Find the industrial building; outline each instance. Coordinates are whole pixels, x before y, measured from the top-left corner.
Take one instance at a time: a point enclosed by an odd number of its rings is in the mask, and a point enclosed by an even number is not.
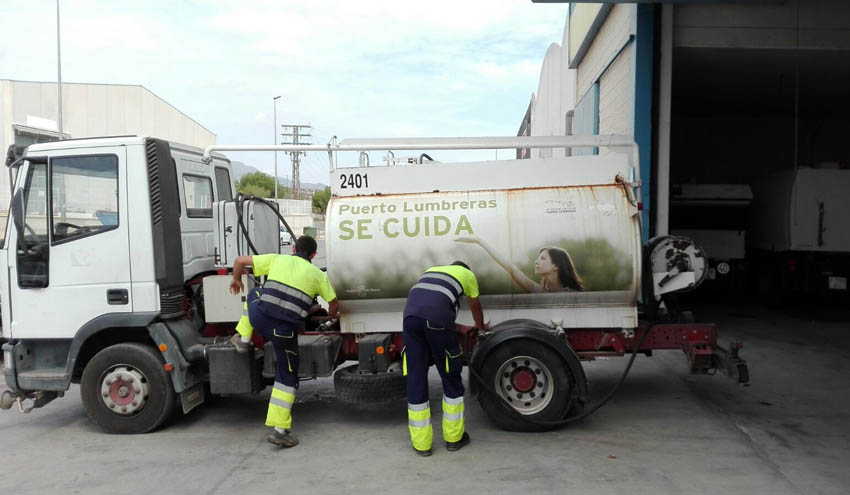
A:
[[[33,143],[64,139],[116,135],[149,135],[198,147],[204,147],[216,143],[216,135],[172,105],[141,85],[93,84],[62,83],[63,123],[60,133],[57,83],[8,80],[0,80],[0,149],[5,150],[11,145],[28,145]],[[9,176],[5,173],[0,176],[0,217],[5,217],[10,198]]]
[[[551,44],[543,60],[539,86],[519,127],[519,135],[622,134],[633,136],[639,146],[645,238],[668,233],[693,235],[714,258],[712,275],[727,275],[726,283],[741,289],[754,279],[763,288],[780,287],[825,295],[845,294],[850,252],[850,226],[844,214],[850,207],[846,187],[850,187],[850,147],[846,146],[850,119],[850,4],[837,0],[736,1],[728,2],[674,0],[655,3],[615,2],[599,3],[571,2],[561,42]],[[518,155],[542,158],[565,150],[518,150]],[[577,153],[604,153],[608,150],[588,149]]]

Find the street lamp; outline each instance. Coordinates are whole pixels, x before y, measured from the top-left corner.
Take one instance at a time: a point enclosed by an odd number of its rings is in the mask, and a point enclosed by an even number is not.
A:
[[[274,198],[277,203],[278,197],[278,159],[277,161],[278,154],[276,150],[274,152]],[[274,139],[273,144],[277,145],[278,138],[278,134],[276,116],[276,106],[277,100],[282,97],[280,95],[273,97],[274,113]]]
[[[60,135],[60,140],[64,131],[63,126],[63,114],[62,109],[63,105],[62,96],[61,58],[60,27],[60,9],[59,0],[56,0],[57,24],[56,28],[57,30],[57,60],[58,98],[58,131]]]

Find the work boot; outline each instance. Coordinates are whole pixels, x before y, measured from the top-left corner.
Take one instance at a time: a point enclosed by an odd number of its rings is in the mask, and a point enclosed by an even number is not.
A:
[[[427,457],[432,455],[432,451],[431,449],[423,450],[419,450],[414,447],[413,448],[414,452],[418,455],[422,457]]]
[[[251,349],[252,345],[250,342],[242,342],[241,338],[241,334],[237,333],[231,337],[230,342],[235,346],[237,353],[247,353]]]
[[[468,433],[464,432],[460,440],[456,442],[446,442],[446,447],[448,451],[456,451],[460,449],[466,445],[470,443],[470,437]]]
[[[287,430],[283,433],[279,433],[277,430],[273,430],[267,437],[267,441],[282,448],[288,448],[293,447],[298,444],[298,440],[296,436]]]

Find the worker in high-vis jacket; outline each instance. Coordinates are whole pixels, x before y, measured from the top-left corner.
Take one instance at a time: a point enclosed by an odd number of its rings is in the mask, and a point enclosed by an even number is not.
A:
[[[457,261],[448,266],[435,266],[425,271],[409,292],[403,316],[403,371],[405,375],[408,400],[408,421],[410,437],[414,451],[421,456],[430,456],[433,438],[427,380],[430,363],[436,364],[443,386],[442,411],[442,435],[448,451],[456,451],[469,443],[470,437],[464,430],[464,388],[462,380],[463,357],[455,329],[456,314],[462,297],[466,295],[477,328],[486,330],[479,298],[479,290],[476,277],[465,263]]]
[[[317,294],[329,303],[329,318],[337,318],[339,307],[336,295],[325,273],[310,262],[316,256],[317,244],[312,237],[304,235],[298,238],[293,248],[293,255],[268,254],[252,256],[240,256],[235,260],[230,291],[236,295],[244,290],[241,278],[244,268],[252,265],[254,275],[268,277],[262,287],[249,290],[243,310],[243,314],[237,325],[237,332],[232,341],[239,352],[246,352],[250,347],[254,329],[267,341],[272,343],[276,358],[276,373],[265,424],[275,428],[267,437],[269,442],[281,447],[292,447],[298,444],[298,438],[291,432],[291,411],[298,385],[298,330],[302,327]]]

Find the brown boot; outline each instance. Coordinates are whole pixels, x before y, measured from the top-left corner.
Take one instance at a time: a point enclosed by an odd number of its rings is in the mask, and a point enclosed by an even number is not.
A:
[[[282,448],[289,448],[293,447],[298,444],[298,438],[293,434],[287,430],[285,433],[280,433],[276,430],[273,430],[267,437],[267,441]]]

